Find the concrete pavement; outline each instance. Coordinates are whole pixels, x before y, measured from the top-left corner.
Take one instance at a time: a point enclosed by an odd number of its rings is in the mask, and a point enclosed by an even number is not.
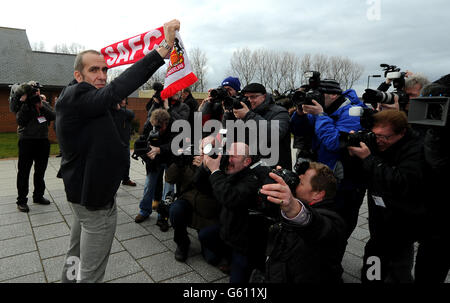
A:
[[[48,283],[59,282],[65,253],[68,247],[72,212],[66,200],[62,179],[55,178],[61,158],[50,157],[45,177],[46,187],[45,197],[51,201],[51,205],[36,205],[32,203],[32,177],[30,177],[29,214],[17,211],[16,202],[17,192],[16,187],[17,159],[0,161],[0,282],[11,283]],[[137,183],[137,187],[121,186],[117,193],[118,223],[104,282],[121,283],[174,283],[178,282],[191,283],[201,282],[206,283],[228,283],[228,277],[218,269],[206,263],[200,253],[200,246],[195,230],[190,229],[191,249],[187,263],[176,262],[174,258],[175,246],[172,227],[168,232],[161,232],[156,224],[156,213],[152,214],[150,219],[140,224],[133,222],[138,210],[139,201],[142,196],[145,179],[145,167],[140,161],[131,160],[130,178]],[[350,239],[343,262],[345,272],[343,277],[345,282],[359,282],[359,270],[362,263],[363,248],[369,236],[367,217],[367,206],[365,201],[361,208],[358,226]]]

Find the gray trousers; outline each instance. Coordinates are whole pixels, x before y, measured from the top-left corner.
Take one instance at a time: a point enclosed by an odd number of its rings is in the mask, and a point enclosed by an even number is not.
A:
[[[104,277],[117,224],[117,208],[115,200],[113,206],[109,209],[92,211],[78,204],[68,203],[73,211],[74,219],[71,228],[71,232],[69,249],[66,255],[61,280],[62,283],[91,283],[102,282]]]

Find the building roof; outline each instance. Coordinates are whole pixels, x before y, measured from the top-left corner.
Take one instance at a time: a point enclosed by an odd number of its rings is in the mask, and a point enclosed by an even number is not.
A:
[[[1,86],[33,80],[39,82],[45,87],[65,87],[73,78],[73,66],[76,55],[34,51],[32,50],[25,30],[12,28],[0,27],[0,84]]]

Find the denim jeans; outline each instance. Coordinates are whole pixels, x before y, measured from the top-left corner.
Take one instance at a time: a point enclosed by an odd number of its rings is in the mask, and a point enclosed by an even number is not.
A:
[[[149,216],[152,212],[152,203],[154,199],[155,195],[156,187],[158,182],[158,178],[162,178],[164,172],[167,168],[167,164],[160,164],[155,171],[151,171],[146,177],[146,179],[143,196],[139,206],[140,210],[140,214],[145,217]],[[162,198],[164,199],[167,193],[174,190],[174,185],[166,182],[164,184],[164,189]]]

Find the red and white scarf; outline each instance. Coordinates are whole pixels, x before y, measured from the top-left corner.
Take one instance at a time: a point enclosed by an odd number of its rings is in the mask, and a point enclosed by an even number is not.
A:
[[[110,45],[101,49],[101,51],[109,68],[115,67],[128,64],[135,63],[158,46],[164,38],[164,31],[162,27],[155,29]],[[164,85],[164,89],[161,93],[161,97],[164,99],[171,97],[177,92],[193,84],[198,80],[193,72],[190,64],[181,38],[178,32],[176,32],[175,44],[170,54],[169,60],[169,66],[167,71]]]

